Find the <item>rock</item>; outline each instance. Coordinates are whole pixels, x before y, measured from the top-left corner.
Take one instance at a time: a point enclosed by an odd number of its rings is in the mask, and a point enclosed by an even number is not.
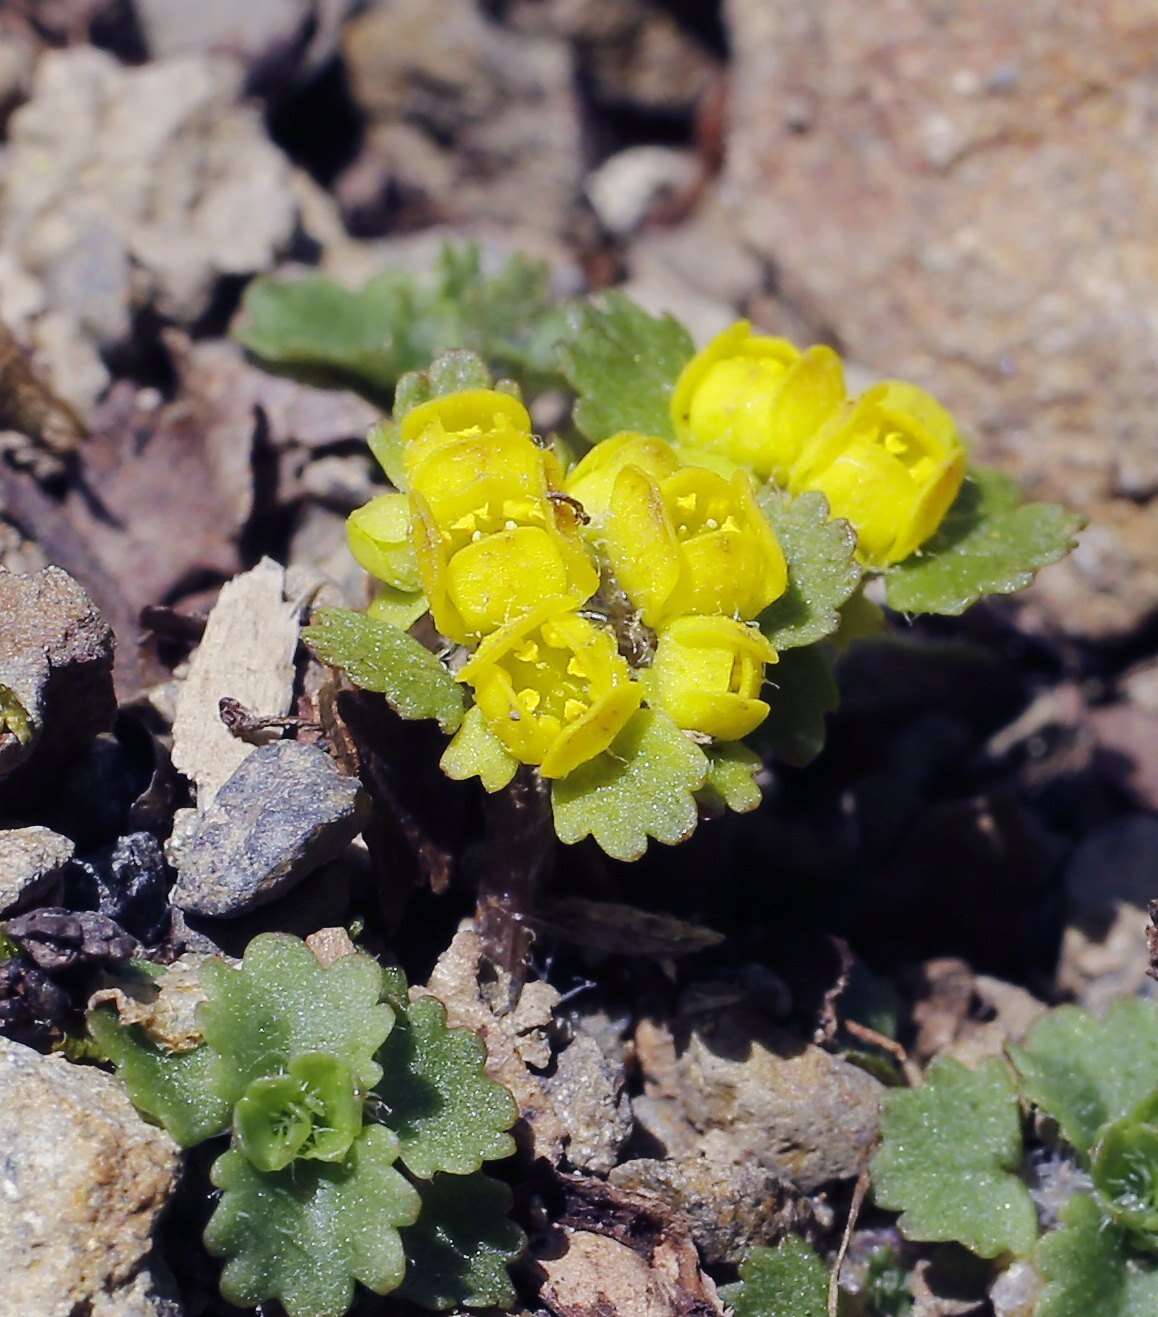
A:
[[[498,970],[491,974],[491,967],[483,957],[481,941],[469,923],[464,923],[436,964],[426,986],[411,988],[412,998],[432,994],[446,1005],[449,1025],[469,1028],[480,1034],[487,1046],[487,1073],[511,1090],[520,1110],[520,1122],[513,1132],[521,1150],[533,1160],[543,1156],[551,1166],[560,1162],[568,1133],[539,1079],[527,1067],[544,1068],[550,1063],[551,1049],[548,1035],[559,993],[543,980],[525,986],[514,1011],[509,1011],[510,985],[508,976]]]
[[[1148,985],[1147,905],[1155,897],[1158,848],[1158,818],[1134,814],[1087,835],[1075,851],[1065,871],[1067,919],[1057,974],[1057,987],[1063,992],[1072,993],[1080,1004],[1100,1012],[1116,998],[1137,993]]]
[[[725,0],[733,62],[726,161],[720,194],[739,232],[779,266],[782,301],[807,309],[813,336],[833,335],[855,360],[930,388],[977,437],[977,454],[1021,477],[1035,496],[1060,499],[1085,511],[1092,525],[1072,559],[1044,573],[1031,598],[1042,627],[1097,641],[1123,639],[1158,610],[1158,505],[1142,467],[1154,449],[1152,420],[1158,400],[1158,329],[1136,313],[1158,297],[1158,261],[1138,250],[1136,235],[1158,224],[1158,199],[1148,167],[1149,125],[1158,97],[1150,72],[1151,16],[1146,5],[1121,6],[1109,18],[1062,0],[1036,0],[993,16],[973,6],[903,3],[890,10],[887,31],[871,8],[852,0],[807,10],[789,0]],[[1083,272],[1059,283],[1058,269]]]
[[[693,1240],[708,1265],[739,1264],[752,1246],[766,1244],[788,1233],[797,1233],[814,1219],[807,1203],[773,1171],[752,1161],[741,1162],[705,1156],[664,1160],[642,1159],[621,1163],[610,1172],[609,1181],[618,1188],[656,1196],[689,1222]]]
[[[566,1158],[573,1168],[605,1176],[617,1163],[620,1150],[630,1135],[633,1125],[630,1102],[626,1093],[623,1067],[612,1065],[595,1039],[579,1033],[557,1056],[554,1071],[539,1079],[568,1135]]]
[[[232,918],[273,900],[339,854],[358,832],[360,791],[357,780],[343,776],[332,759],[318,747],[283,740],[254,750],[221,788],[209,808],[201,812],[195,832],[180,854],[178,880],[169,897],[173,904],[192,914]]]
[[[113,632],[79,584],[59,568],[50,567],[30,577],[0,571],[0,698],[14,698],[27,717],[27,734],[21,738],[0,724],[0,797],[18,782],[11,776],[19,770],[21,787],[70,762],[99,733],[111,727],[116,709],[112,678]]]
[[[135,988],[101,988],[89,998],[89,1009],[108,1003],[115,1006],[121,1025],[138,1025],[148,1037],[168,1052],[182,1053],[192,1050],[204,1040],[197,1017],[198,1008],[207,997],[200,978],[201,966],[212,957],[190,950],[181,955],[152,983]]]
[[[70,904],[92,906],[147,943],[155,943],[164,934],[169,912],[167,896],[171,881],[161,844],[152,833],[141,831],[122,836],[111,846],[79,862],[66,894]]]
[[[289,164],[268,139],[256,109],[236,105],[241,75],[231,61],[193,55],[129,68],[91,46],[47,52],[38,63],[30,100],[10,117],[5,188],[0,196],[0,242],[44,285],[49,306],[73,314],[97,346],[114,347],[129,337],[133,308],[151,303],[163,316],[193,324],[209,309],[221,278],[267,269],[292,236],[296,220]]]
[[[0,830],[0,917],[23,907],[31,906],[45,897],[60,878],[62,870],[72,858],[75,847],[71,840],[46,828],[34,827]]]
[[[2,1317],[70,1317],[79,1311],[133,1312],[131,1306],[96,1308],[135,1291],[157,1218],[175,1185],[179,1167],[178,1148],[164,1131],[144,1123],[113,1076],[0,1039],[0,1147],[4,1148],[0,1185],[6,1209],[0,1215],[0,1244],[6,1265],[0,1304]]]
[[[613,155],[587,177],[585,191],[603,226],[614,235],[626,235],[642,224],[655,207],[687,194],[696,186],[700,176],[700,165],[692,152],[666,147],[645,145],[628,148]]]
[[[1123,788],[1140,808],[1158,812],[1158,713],[1140,701],[1122,701],[1095,708],[1090,712],[1089,720],[1098,748],[1101,752],[1105,775]],[[1148,697],[1143,686],[1143,698]]]
[[[298,607],[284,599],[285,569],[267,557],[249,571],[238,576],[222,587],[179,693],[173,730],[173,765],[197,785],[199,810],[206,811],[220,789],[256,748],[231,734],[220,717],[220,701],[228,696],[260,716],[282,716],[289,712],[293,689],[294,659],[299,633]]]
[[[416,212],[451,219],[483,220],[554,232],[563,230],[580,185],[581,139],[570,52],[562,40],[521,34],[486,19],[477,0],[466,0],[449,7],[432,24],[427,0],[397,0],[370,9],[345,27],[342,43],[352,94],[371,120],[362,159],[354,166],[359,210],[367,210],[365,199],[399,193]],[[339,196],[351,185],[348,179],[339,182]]]
[[[666,1109],[667,1126],[655,1131],[675,1157],[695,1151],[701,1135],[718,1132],[727,1139],[728,1158],[769,1169],[807,1193],[830,1181],[856,1176],[866,1163],[877,1134],[881,1085],[865,1072],[815,1046],[804,1044],[751,1008],[733,1005],[716,1014],[677,1018],[673,1030],[644,1020],[636,1036],[638,1059],[644,1075],[644,1094],[654,1106]],[[635,1103],[636,1119],[650,1129],[647,1108]],[[683,1127],[675,1147],[662,1136]]]

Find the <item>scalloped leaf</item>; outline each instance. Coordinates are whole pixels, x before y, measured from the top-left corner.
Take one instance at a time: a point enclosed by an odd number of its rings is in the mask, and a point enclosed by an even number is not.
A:
[[[608,292],[598,302],[577,302],[568,309],[569,334],[558,347],[563,373],[577,395],[573,421],[588,439],[595,443],[626,429],[671,440],[675,438],[670,415],[670,397],[675,381],[696,350],[688,331],[670,315],[654,318],[622,293]]]
[[[937,534],[915,553],[886,572],[887,604],[900,612],[958,615],[984,595],[1012,593],[1028,586],[1039,569],[1062,558],[1075,547],[1075,537],[1085,520],[1057,504],[1024,503],[1017,483],[1002,472],[987,467],[973,467]]]
[[[881,1127],[882,1145],[872,1162],[873,1191],[878,1206],[903,1213],[898,1224],[906,1238],[924,1242],[958,1241],[984,1258],[1009,1252],[1023,1257],[1031,1251],[1037,1236],[1037,1214],[1025,1184],[1013,1173],[1021,1162],[1022,1144],[1018,1099],[1007,1065],[994,1058],[974,1072],[950,1058],[940,1058],[931,1065],[921,1089],[891,1091],[884,1096]]]
[[[259,278],[248,284],[234,336],[267,367],[316,384],[355,388],[375,401],[387,402],[396,383],[404,373],[422,368],[443,350],[460,348],[472,350],[500,369],[510,371],[539,386],[559,384],[554,345],[567,332],[562,310],[552,300],[548,265],[514,254],[495,274],[484,273],[478,245],[444,246],[432,276],[418,279],[389,269],[354,291],[316,273],[297,279]]]
[[[402,629],[349,609],[321,609],[311,615],[311,625],[303,630],[303,639],[322,661],[344,670],[351,680],[363,689],[383,694],[396,713],[407,719],[435,718],[445,733],[454,732],[462,721],[466,702],[461,687],[433,653]]]
[[[442,1171],[461,1176],[477,1171],[484,1161],[506,1157],[515,1151],[514,1139],[506,1132],[518,1117],[518,1109],[508,1089],[485,1075],[487,1052],[483,1039],[469,1029],[447,1027],[445,1006],[434,997],[420,997],[398,1013],[394,1028],[377,1056],[383,1071],[375,1091],[386,1107],[382,1118],[399,1137],[402,1159],[410,1173],[425,1180]]]
[[[1158,1086],[1158,1003],[1136,999],[1115,1002],[1102,1020],[1075,1006],[1062,1006],[1048,1013],[1029,1031],[1022,1045],[1008,1049],[1020,1076],[1023,1095],[1057,1121],[1067,1140],[1083,1155],[1089,1151],[1101,1126],[1125,1115]]]
[[[1092,1197],[1076,1194],[1063,1210],[1061,1227],[1047,1234],[1038,1245],[1033,1262],[1046,1283],[1034,1317],[1128,1317],[1152,1317],[1158,1310],[1158,1269],[1152,1260],[1131,1253],[1122,1232],[1105,1221]]]
[[[553,784],[552,803],[556,833],[565,844],[575,844],[590,835],[611,857],[629,862],[644,854],[649,837],[670,846],[690,837],[697,824],[696,792],[705,784],[709,771],[709,759],[666,715],[654,710],[642,709],[635,714],[608,750]]]
[[[762,631],[778,651],[809,645],[837,631],[841,621],[838,609],[853,596],[863,573],[855,559],[856,537],[851,525],[840,519],[830,520],[827,501],[821,493],[807,492],[793,499],[772,485],[760,492],[758,502],[779,540],[789,567],[788,589],[758,619]]]
[[[425,1308],[442,1311],[456,1306],[512,1308],[516,1297],[507,1268],[523,1251],[526,1241],[522,1231],[507,1216],[513,1200],[509,1187],[480,1173],[463,1176],[440,1174],[418,1187],[423,1207],[418,1222],[401,1233],[407,1259],[406,1278],[398,1294]]]
[[[228,1150],[213,1165],[210,1178],[224,1193],[205,1231],[205,1245],[212,1255],[228,1259],[221,1275],[221,1292],[229,1302],[246,1307],[277,1298],[291,1317],[341,1317],[353,1301],[355,1280],[380,1295],[396,1289],[403,1280],[406,1260],[398,1228],[414,1224],[422,1207],[418,1192],[393,1166],[399,1148],[394,1134],[380,1126],[368,1126],[354,1143],[346,1160],[338,1164],[297,1161],[280,1173],[259,1173],[239,1151]]]
[[[327,1052],[349,1066],[356,1087],[368,1091],[382,1075],[373,1055],[386,1039],[394,1021],[394,1011],[380,1000],[383,973],[375,961],[361,952],[343,956],[324,969],[304,942],[290,934],[264,933],[251,940],[237,969],[222,960],[210,960],[201,969],[201,980],[208,997],[199,1008],[198,1016],[207,1046],[217,1055],[212,1077],[213,1088],[231,1104],[237,1101],[252,1080],[285,1072],[291,1059],[305,1052]]]
[[[716,744],[706,748],[709,765],[708,777],[698,796],[708,804],[717,807],[725,807],[735,812],[744,813],[758,809],[762,799],[762,793],[754,777],[764,767],[761,758],[745,744],[738,742]]]
[[[834,658],[829,645],[820,644],[788,651],[781,656],[779,662],[768,670],[766,699],[771,706],[770,715],[747,740],[761,755],[773,757],[793,767],[802,767],[813,761],[823,749],[826,737],[826,717],[839,707],[839,690],[834,673]]]
[[[828,1270],[815,1252],[800,1237],[790,1236],[774,1248],[759,1246],[751,1250],[740,1267],[740,1281],[720,1288],[720,1296],[734,1309],[735,1317],[827,1317]]]
[[[224,1131],[229,1125],[233,1105],[216,1092],[212,1080],[215,1062],[209,1048],[203,1045],[186,1052],[167,1052],[150,1041],[138,1026],[123,1026],[112,1006],[101,1006],[89,1013],[88,1030],[105,1058],[112,1062],[135,1108],[159,1121],[182,1147],[191,1147]]]
[[[461,725],[443,754],[439,764],[442,770],[451,780],[464,781],[477,776],[488,793],[493,793],[508,785],[518,771],[519,761],[509,754],[502,744],[489,728],[478,706],[473,704],[466,712]]]

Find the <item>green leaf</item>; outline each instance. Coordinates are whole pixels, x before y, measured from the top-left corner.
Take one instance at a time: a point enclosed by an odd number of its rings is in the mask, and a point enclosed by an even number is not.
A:
[[[457,1306],[511,1308],[516,1297],[506,1266],[520,1255],[526,1243],[521,1229],[507,1218],[513,1197],[507,1185],[480,1174],[462,1176],[439,1174],[432,1181],[418,1185],[423,1207],[417,1224],[401,1232],[407,1259],[407,1273],[399,1295],[430,1310],[446,1310]]]
[[[1075,1195],[1063,1210],[1061,1227],[1047,1234],[1036,1248],[1034,1264],[1046,1283],[1034,1317],[1152,1317],[1158,1310],[1158,1269],[1150,1261],[1131,1255],[1122,1232],[1105,1221],[1093,1200],[1085,1195]]]
[[[984,1258],[1008,1252],[1023,1256],[1030,1253],[1037,1235],[1037,1215],[1026,1187],[1014,1173],[1020,1162],[1022,1147],[1019,1106],[1007,1065],[994,1058],[974,1072],[946,1057],[932,1063],[922,1088],[888,1092],[884,1098],[881,1129],[882,1145],[872,1163],[873,1191],[879,1207],[903,1212],[898,1225],[907,1238],[924,1242],[958,1241]]]
[[[398,1228],[413,1224],[422,1206],[417,1192],[392,1165],[398,1152],[397,1139],[383,1127],[369,1126],[354,1143],[344,1163],[296,1162],[279,1173],[259,1173],[239,1151],[229,1150],[214,1162],[211,1181],[224,1193],[205,1231],[205,1245],[212,1255],[228,1259],[221,1275],[221,1292],[229,1302],[249,1308],[270,1299],[278,1299],[290,1317],[341,1317],[353,1301],[355,1280],[381,1295],[398,1287],[404,1277],[405,1259]]]
[[[444,732],[453,732],[462,721],[465,702],[462,690],[436,656],[403,630],[354,611],[339,609],[320,609],[311,616],[311,625],[303,631],[303,639],[322,661],[343,669],[352,681],[363,689],[384,694],[391,707],[404,719],[436,718]]]
[[[827,716],[839,706],[839,691],[834,674],[834,660],[829,646],[820,644],[788,651],[780,656],[779,662],[768,669],[766,683],[771,689],[764,695],[771,707],[771,714],[747,740],[763,755],[770,756],[794,767],[804,767],[819,755],[825,744]]]
[[[708,779],[699,793],[701,799],[717,807],[725,807],[741,814],[758,809],[762,799],[760,787],[754,779],[764,763],[756,753],[740,742],[714,744],[706,749],[709,765]]]
[[[846,520],[830,520],[827,502],[822,494],[810,492],[793,499],[770,484],[760,493],[758,500],[781,545],[789,568],[788,589],[759,618],[760,628],[778,651],[809,645],[837,631],[841,621],[838,609],[852,597],[863,574],[855,559],[856,537]]]
[[[675,438],[670,415],[670,397],[676,379],[695,351],[693,341],[682,325],[670,316],[652,317],[622,293],[604,293],[600,304],[587,301],[573,304],[568,313],[569,331],[559,350],[564,375],[578,397],[574,412],[575,425],[594,443],[627,429],[668,439]]]
[[[477,776],[488,793],[493,793],[508,785],[518,771],[519,763],[505,748],[489,728],[478,706],[473,704],[467,711],[460,727],[443,754],[439,764],[443,772],[452,780],[463,781]]]
[[[984,595],[1012,593],[1030,584],[1037,570],[1065,556],[1075,545],[1075,537],[1084,519],[1056,504],[1022,503],[1018,485],[1004,473],[985,467],[972,468],[962,489],[936,535],[917,552],[887,571],[887,605],[900,612],[958,615]]]
[[[10,732],[21,745],[27,744],[32,740],[33,732],[32,721],[23,705],[7,686],[0,684],[0,736]]]
[[[1132,1235],[1141,1245],[1152,1248],[1158,1244],[1158,1124],[1154,1121],[1158,1112],[1158,1088],[1128,1115],[1103,1127],[1100,1131],[1091,1156],[1091,1172],[1100,1205],[1115,1223]]]
[[[740,1267],[740,1282],[720,1288],[721,1298],[734,1309],[735,1317],[827,1317],[828,1272],[822,1261],[802,1239],[790,1235],[775,1248],[754,1247]]]
[[[380,585],[377,593],[366,610],[366,615],[374,621],[383,623],[405,631],[429,611],[429,602],[425,594],[420,591],[412,593],[401,591],[387,585]]]
[[[212,1082],[215,1061],[209,1048],[203,1045],[186,1052],[167,1052],[148,1040],[138,1026],[122,1026],[113,1007],[101,1006],[89,1013],[88,1030],[106,1059],[112,1062],[135,1107],[160,1122],[182,1147],[191,1147],[227,1129],[233,1105],[216,1092]]]
[[[1101,1020],[1075,1006],[1062,1006],[1048,1013],[1031,1028],[1022,1046],[1010,1047],[1010,1055],[1020,1075],[1023,1095],[1057,1121],[1066,1139],[1082,1154],[1088,1153],[1102,1125],[1124,1116],[1158,1086],[1158,1003],[1131,998],[1116,1002]]]
[[[371,453],[392,485],[399,491],[406,491],[409,486],[403,462],[403,448],[400,427],[394,420],[384,418],[368,430],[366,441]]]
[[[565,844],[573,844],[590,835],[613,859],[636,860],[645,852],[649,836],[670,846],[686,839],[696,829],[697,809],[694,793],[708,780],[709,762],[702,750],[680,731],[672,720],[658,711],[643,709],[635,714],[608,750],[553,784],[552,801],[556,833]]]
[[[207,995],[198,1012],[206,1043],[217,1056],[212,1078],[215,1090],[232,1105],[253,1080],[286,1072],[292,1059],[306,1052],[326,1052],[347,1065],[358,1089],[369,1090],[380,1078],[380,1068],[373,1058],[390,1031],[395,1015],[389,1006],[379,1002],[383,974],[374,960],[360,953],[343,956],[324,969],[304,942],[288,934],[264,933],[251,940],[238,969],[219,959],[206,962],[200,973]]]
[[[444,247],[433,275],[419,280],[392,270],[381,274],[354,292],[318,274],[294,280],[258,279],[248,285],[235,335],[266,366],[317,384],[353,387],[385,405],[402,374],[421,369],[443,350],[461,348],[473,350],[494,367],[516,374],[535,387],[558,384],[554,346],[566,331],[561,309],[553,303],[547,264],[513,255],[495,275],[484,275],[478,247]]]
[[[508,1089],[485,1076],[487,1053],[484,1042],[473,1030],[447,1027],[445,1006],[434,997],[421,997],[399,1013],[394,1028],[378,1056],[383,1072],[375,1091],[386,1107],[382,1118],[399,1137],[403,1162],[412,1174],[426,1180],[441,1170],[462,1176],[478,1170],[484,1161],[508,1156],[516,1149],[508,1130],[518,1117],[518,1109]]]

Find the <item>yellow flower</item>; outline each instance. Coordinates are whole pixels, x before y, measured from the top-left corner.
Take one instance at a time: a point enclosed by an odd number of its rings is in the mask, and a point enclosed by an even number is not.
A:
[[[703,468],[685,467],[660,481],[634,466],[625,466],[617,476],[602,541],[618,581],[650,627],[685,614],[716,614],[746,619],[755,617],[787,589],[787,567],[780,545],[756,503],[749,476],[737,471],[730,480]]]
[[[411,540],[409,504],[405,494],[392,493],[380,495],[352,513],[347,520],[347,537],[350,551],[359,564],[377,580],[407,592],[417,591],[420,587],[419,573]]]
[[[840,357],[828,347],[815,346],[802,353],[786,339],[752,335],[749,323],[741,320],[718,336],[689,362],[676,382],[671,401],[671,416],[680,447],[690,458],[701,451],[710,466],[709,455],[752,469],[758,476],[783,483],[798,453],[846,397]]]
[[[430,401],[413,408],[401,421],[404,472],[412,479],[417,469],[427,457],[445,445],[461,438],[477,438],[481,436],[519,434],[530,436],[532,429],[531,418],[523,404],[512,395],[489,389],[465,389]]]
[[[608,510],[616,477],[625,465],[634,465],[657,479],[662,479],[678,470],[680,461],[674,449],[663,439],[634,432],[624,431],[598,443],[583,457],[569,473],[565,487],[567,493],[580,503],[596,524],[604,519]]]
[[[900,381],[887,381],[871,388],[832,417],[801,454],[790,475],[789,488],[794,492],[817,489],[826,495],[833,516],[847,519],[857,532],[859,559],[870,567],[882,568],[906,558],[934,534],[959,491],[965,475],[967,455],[951,415],[925,391]]]
[[[468,643],[495,630],[551,596],[566,595],[576,604],[590,596],[598,586],[598,573],[581,540],[575,513],[565,502],[553,500],[558,470],[556,458],[538,448],[530,437],[512,430],[497,429],[445,442],[430,451],[413,473],[411,495],[414,545],[419,571],[438,630],[453,641]]]
[[[537,764],[543,777],[560,778],[605,750],[639,706],[643,692],[619,654],[613,636],[577,615],[570,599],[543,600],[538,607],[488,637],[458,675],[458,679],[471,685],[486,724],[511,755],[524,763]]]
[[[670,623],[660,633],[653,664],[645,676],[649,703],[666,711],[680,728],[699,732],[729,742],[744,737],[762,723],[771,709],[759,696],[764,680],[765,664],[778,662],[777,652],[757,628],[724,616],[685,616]]]

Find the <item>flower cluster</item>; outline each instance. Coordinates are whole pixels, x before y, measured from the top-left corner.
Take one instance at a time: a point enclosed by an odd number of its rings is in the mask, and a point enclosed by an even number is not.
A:
[[[961,488],[966,468],[966,451],[950,414],[922,389],[899,381],[883,381],[854,399],[847,398],[840,360],[832,350],[818,345],[802,353],[786,340],[753,335],[744,321],[723,332],[684,368],[672,393],[671,414],[680,452],[690,461],[700,461],[718,470],[748,469],[796,493],[816,489],[826,495],[832,515],[847,519],[856,529],[859,559],[869,568],[881,569],[908,557],[935,532]]]
[[[766,664],[777,661],[776,651],[751,623],[788,585],[785,555],[755,499],[751,476],[684,464],[673,448],[660,438],[624,433],[595,446],[566,478],[556,456],[535,441],[528,412],[514,396],[476,387],[424,402],[406,414],[399,427],[408,493],[381,495],[350,516],[350,549],[371,575],[400,591],[423,590],[437,632],[471,652],[456,675],[470,687],[485,724],[513,759],[537,766],[545,778],[562,778],[609,747],[642,703],[664,710],[680,728],[712,738],[735,741],[755,728],[770,711],[760,696]],[[650,639],[629,663],[612,619],[614,599],[625,600]]]

